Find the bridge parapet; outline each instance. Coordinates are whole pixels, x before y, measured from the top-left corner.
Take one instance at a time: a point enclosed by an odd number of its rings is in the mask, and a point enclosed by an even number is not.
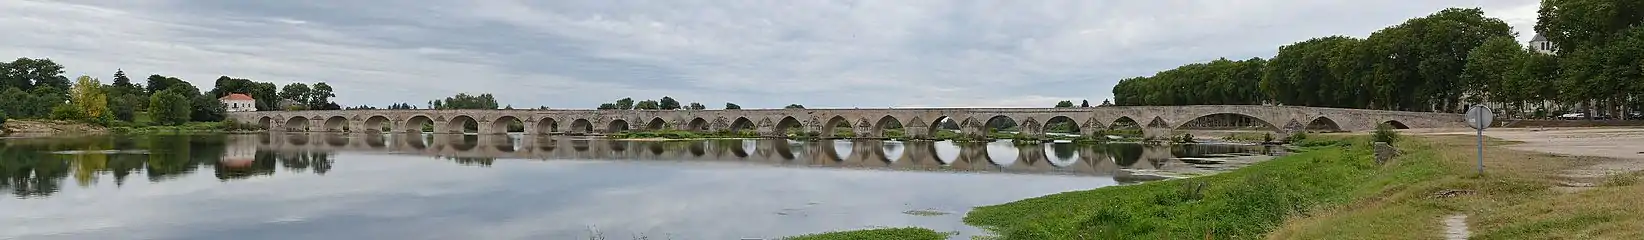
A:
[[[1441,128],[1464,127],[1461,114],[1285,106],[1236,105],[1199,105],[1194,106],[1125,106],[1082,108],[929,108],[686,110],[358,110],[235,112],[228,116],[237,121],[259,124],[275,131],[308,132],[374,132],[386,129],[397,132],[414,132],[502,134],[516,127],[528,134],[609,133],[632,130],[668,129],[698,131],[753,131],[764,137],[776,138],[785,137],[791,132],[805,132],[832,136],[836,128],[843,127],[860,137],[883,138],[887,129],[900,126],[907,138],[930,138],[948,121],[953,121],[962,135],[986,136],[988,121],[996,119],[1007,119],[1018,124],[1021,134],[1041,137],[1050,123],[1069,122],[1080,132],[1087,133],[1114,128],[1117,122],[1134,122],[1146,135],[1158,137],[1167,136],[1195,120],[1218,115],[1235,115],[1255,119],[1263,129],[1285,135],[1316,125],[1330,126],[1343,131],[1369,131],[1378,124],[1387,123],[1404,128]]]

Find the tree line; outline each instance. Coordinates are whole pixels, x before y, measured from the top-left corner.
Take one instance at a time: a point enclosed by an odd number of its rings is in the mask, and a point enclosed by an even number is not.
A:
[[[1116,105],[1268,104],[1412,111],[1463,112],[1467,104],[1492,103],[1505,107],[1509,116],[1533,111],[1544,117],[1557,106],[1578,105],[1588,111],[1618,112],[1629,103],[1635,109],[1644,99],[1644,4],[1636,1],[1590,0],[1547,0],[1542,3],[1536,29],[1559,48],[1555,54],[1541,54],[1517,42],[1510,26],[1498,19],[1485,17],[1483,10],[1453,8],[1384,28],[1363,39],[1343,36],[1316,38],[1279,47],[1278,53],[1270,59],[1254,58],[1236,61],[1224,59],[1185,65],[1148,76],[1123,79],[1113,89]]]
[[[657,100],[643,100],[635,102],[633,98],[626,97],[609,103],[602,103],[595,109],[602,110],[704,110],[708,108],[704,105],[695,101],[682,107],[677,100],[667,96],[665,96]],[[733,103],[727,102],[723,109],[730,110],[743,109],[740,105]],[[794,104],[790,104],[784,109],[803,109],[804,105]]]
[[[143,84],[133,82],[123,70],[116,70],[109,84],[104,84],[99,78],[81,75],[71,82],[63,74],[64,66],[49,59],[19,58],[10,62],[0,62],[0,118],[45,119],[80,121],[107,126],[138,124],[177,125],[187,122],[217,122],[226,118],[226,110],[219,98],[232,93],[246,94],[258,99],[256,108],[260,110],[277,110],[281,108],[276,98],[291,99],[299,103],[287,107],[293,109],[339,109],[328,99],[335,96],[328,85],[317,83],[313,89],[301,83],[288,84],[283,91],[276,92],[272,83],[222,76],[217,79],[212,89],[203,92],[187,81],[174,77],[155,74],[148,76]],[[147,113],[149,122],[138,123],[138,113]]]

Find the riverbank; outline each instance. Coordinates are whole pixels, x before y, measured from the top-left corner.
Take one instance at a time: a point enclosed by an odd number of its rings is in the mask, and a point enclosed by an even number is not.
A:
[[[1635,239],[1644,238],[1644,207],[1634,203],[1639,192],[1644,192],[1644,173],[1633,167],[1644,166],[1644,152],[1630,158],[1615,151],[1586,151],[1607,154],[1611,157],[1545,153],[1533,150],[1601,148],[1590,145],[1639,146],[1644,142],[1644,130],[1614,130],[1541,133],[1507,133],[1501,136],[1525,142],[1491,139],[1486,142],[1486,174],[1478,175],[1473,136],[1420,134],[1396,143],[1402,154],[1385,165],[1375,165],[1367,136],[1324,135],[1296,145],[1305,146],[1298,153],[1217,175],[1061,193],[975,209],[966,215],[965,222],[988,230],[1000,239],[1169,239],[1209,237],[1220,239],[1316,239],[1349,236],[1368,239],[1424,239],[1445,237],[1446,218],[1476,239]],[[1571,147],[1572,138],[1588,138],[1587,145]]]
[[[15,137],[43,137],[69,135],[135,134],[199,133],[225,133],[229,134],[260,133],[265,131],[250,125],[226,122],[191,122],[176,126],[155,126],[124,124],[116,124],[106,127],[82,122],[49,120],[10,120],[4,125],[4,129],[0,129],[0,136]]]
[[[69,121],[39,120],[26,120],[12,119],[5,122],[3,129],[0,129],[0,136],[17,137],[52,136],[68,134],[80,135],[97,134],[103,134],[108,133],[108,129],[103,127],[85,123]]]

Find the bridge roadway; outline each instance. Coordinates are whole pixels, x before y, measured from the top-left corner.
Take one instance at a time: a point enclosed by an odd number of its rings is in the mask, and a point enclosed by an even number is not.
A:
[[[383,129],[399,132],[421,132],[424,125],[432,125],[435,133],[464,133],[463,125],[477,123],[479,134],[504,134],[509,123],[520,122],[526,134],[561,134],[613,133],[635,129],[651,130],[670,129],[701,131],[735,131],[752,130],[764,137],[785,138],[791,128],[832,138],[836,127],[848,127],[860,138],[884,138],[884,128],[903,125],[907,138],[924,139],[932,137],[944,119],[958,121],[961,133],[970,136],[986,136],[985,123],[994,118],[1007,118],[1019,124],[1022,134],[1035,137],[1044,135],[1043,127],[1046,122],[1065,121],[1076,123],[1082,133],[1113,128],[1115,122],[1126,121],[1138,123],[1147,137],[1166,137],[1194,120],[1216,115],[1238,115],[1254,119],[1268,130],[1283,136],[1306,130],[1310,126],[1322,126],[1328,130],[1367,131],[1382,123],[1388,123],[1400,128],[1436,128],[1465,127],[1461,114],[1285,106],[1237,105],[1202,105],[1198,106],[1118,106],[1087,108],[900,108],[878,109],[762,109],[740,110],[356,110],[232,112],[228,117],[241,122],[259,124],[273,131],[356,132],[377,132]]]
[[[896,149],[879,140],[849,140],[796,142],[780,139],[656,142],[648,141],[617,141],[602,139],[515,135],[394,134],[334,133],[279,133],[262,135],[235,135],[236,147],[278,152],[371,152],[418,155],[485,161],[494,159],[659,160],[748,163],[851,168],[884,168],[904,170],[945,171],[1056,172],[1089,175],[1130,176],[1129,172],[1119,169],[1148,170],[1193,168],[1189,164],[1176,160],[1170,146],[1143,146],[1139,149],[1113,150],[1096,147],[1081,147],[1066,153],[1057,152],[1049,146],[1015,147],[1015,153],[990,154],[987,146],[980,144],[956,144],[960,152],[952,156],[939,156],[936,144],[955,144],[950,142],[907,141]],[[992,156],[1015,156],[1010,159],[996,159]]]

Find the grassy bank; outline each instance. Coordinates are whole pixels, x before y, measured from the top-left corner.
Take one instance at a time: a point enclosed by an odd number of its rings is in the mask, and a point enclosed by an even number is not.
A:
[[[1434,170],[1440,173],[1420,181],[1398,185],[1352,203],[1292,219],[1269,235],[1273,238],[1290,239],[1308,239],[1332,236],[1354,236],[1379,239],[1436,238],[1442,232],[1441,217],[1453,214],[1466,214],[1474,239],[1644,239],[1644,212],[1644,207],[1637,203],[1644,186],[1639,183],[1640,173],[1620,173],[1588,179],[1574,179],[1562,176],[1565,170],[1615,160],[1598,158],[1561,156],[1543,153],[1514,150],[1503,147],[1513,142],[1488,140],[1486,175],[1476,175],[1474,141],[1471,136],[1436,136],[1427,138],[1404,160],[1432,162]],[[1596,184],[1591,188],[1560,188],[1560,182]],[[1435,197],[1434,192],[1459,191],[1468,193],[1453,197]]]
[[[835,232],[815,234],[783,238],[785,240],[850,240],[873,239],[916,240],[938,240],[947,239],[949,234],[921,228],[883,228],[877,229]]]
[[[1639,193],[1644,193],[1644,173],[1634,172],[1587,179],[1560,177],[1565,170],[1615,160],[1562,156],[1503,148],[1513,142],[1487,141],[1488,171],[1485,175],[1476,174],[1473,138],[1461,136],[1429,136],[1409,138],[1396,144],[1404,153],[1386,165],[1374,164],[1368,136],[1317,136],[1295,145],[1304,146],[1301,152],[1226,173],[1203,177],[1067,192],[977,208],[966,215],[965,223],[992,230],[1001,239],[1411,239],[1440,238],[1443,233],[1442,217],[1455,214],[1466,214],[1474,239],[1644,239],[1644,208],[1636,202]],[[1559,188],[1559,182],[1582,182],[1597,185],[1584,188]],[[1454,191],[1455,196],[1434,194]]]
[[[993,230],[1004,239],[1173,239],[1212,236],[1218,239],[1237,238],[1259,238],[1294,215],[1307,214],[1317,207],[1338,205],[1376,193],[1387,186],[1429,178],[1438,173],[1429,169],[1430,162],[1406,161],[1387,166],[1375,165],[1366,137],[1315,140],[1299,153],[1227,173],[1190,179],[1154,182],[1056,194],[992,206],[979,207],[965,217],[966,223]]]
[[[229,121],[221,122],[190,122],[175,126],[153,125],[146,125],[136,124],[120,126],[113,126],[109,128],[109,132],[119,134],[146,134],[169,133],[225,133],[248,132],[261,132],[262,128],[249,124],[245,124]]]

